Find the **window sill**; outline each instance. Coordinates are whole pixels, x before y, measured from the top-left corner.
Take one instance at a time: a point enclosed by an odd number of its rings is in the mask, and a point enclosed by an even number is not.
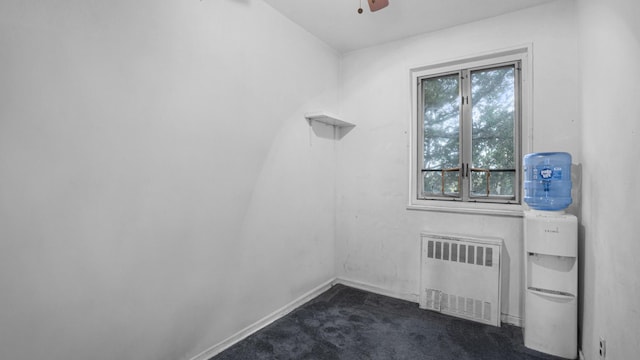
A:
[[[421,201],[412,202],[407,206],[407,210],[432,211],[439,212],[485,215],[513,217],[524,217],[523,206],[518,204],[502,204],[480,203],[468,202],[450,201],[428,200],[423,200]]]

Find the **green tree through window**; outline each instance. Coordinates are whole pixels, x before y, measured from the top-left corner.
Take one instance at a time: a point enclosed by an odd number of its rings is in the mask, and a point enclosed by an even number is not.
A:
[[[420,187],[419,196],[425,198],[471,201],[516,202],[518,197],[517,170],[519,166],[518,136],[519,114],[519,62],[508,63],[475,69],[461,69],[457,71],[419,78],[420,98],[419,106],[421,119],[419,123],[422,139]]]

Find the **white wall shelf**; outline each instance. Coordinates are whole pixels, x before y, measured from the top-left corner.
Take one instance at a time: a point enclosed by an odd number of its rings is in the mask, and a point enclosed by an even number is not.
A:
[[[311,112],[305,114],[305,117],[311,126],[313,121],[322,123],[340,128],[345,127],[353,127],[356,125],[351,123],[344,121],[340,119],[336,116],[332,114],[325,112]]]

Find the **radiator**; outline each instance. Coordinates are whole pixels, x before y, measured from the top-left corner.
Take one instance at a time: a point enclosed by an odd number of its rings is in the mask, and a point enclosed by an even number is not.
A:
[[[425,233],[421,235],[421,285],[419,303],[420,308],[436,311],[446,314],[479,322],[500,327],[501,271],[500,261],[503,243],[502,239],[477,237],[460,235],[432,234]]]

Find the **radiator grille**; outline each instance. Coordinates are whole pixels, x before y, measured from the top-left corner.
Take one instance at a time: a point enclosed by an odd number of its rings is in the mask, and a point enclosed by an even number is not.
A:
[[[503,240],[491,238],[483,238],[453,235],[422,234],[422,254],[420,308],[432,310],[496,326],[500,326],[500,254]]]
[[[444,240],[427,240],[427,257],[431,259],[466,263],[480,265],[489,267],[493,266],[493,247],[491,246],[474,245],[463,243],[459,244],[458,241]]]

